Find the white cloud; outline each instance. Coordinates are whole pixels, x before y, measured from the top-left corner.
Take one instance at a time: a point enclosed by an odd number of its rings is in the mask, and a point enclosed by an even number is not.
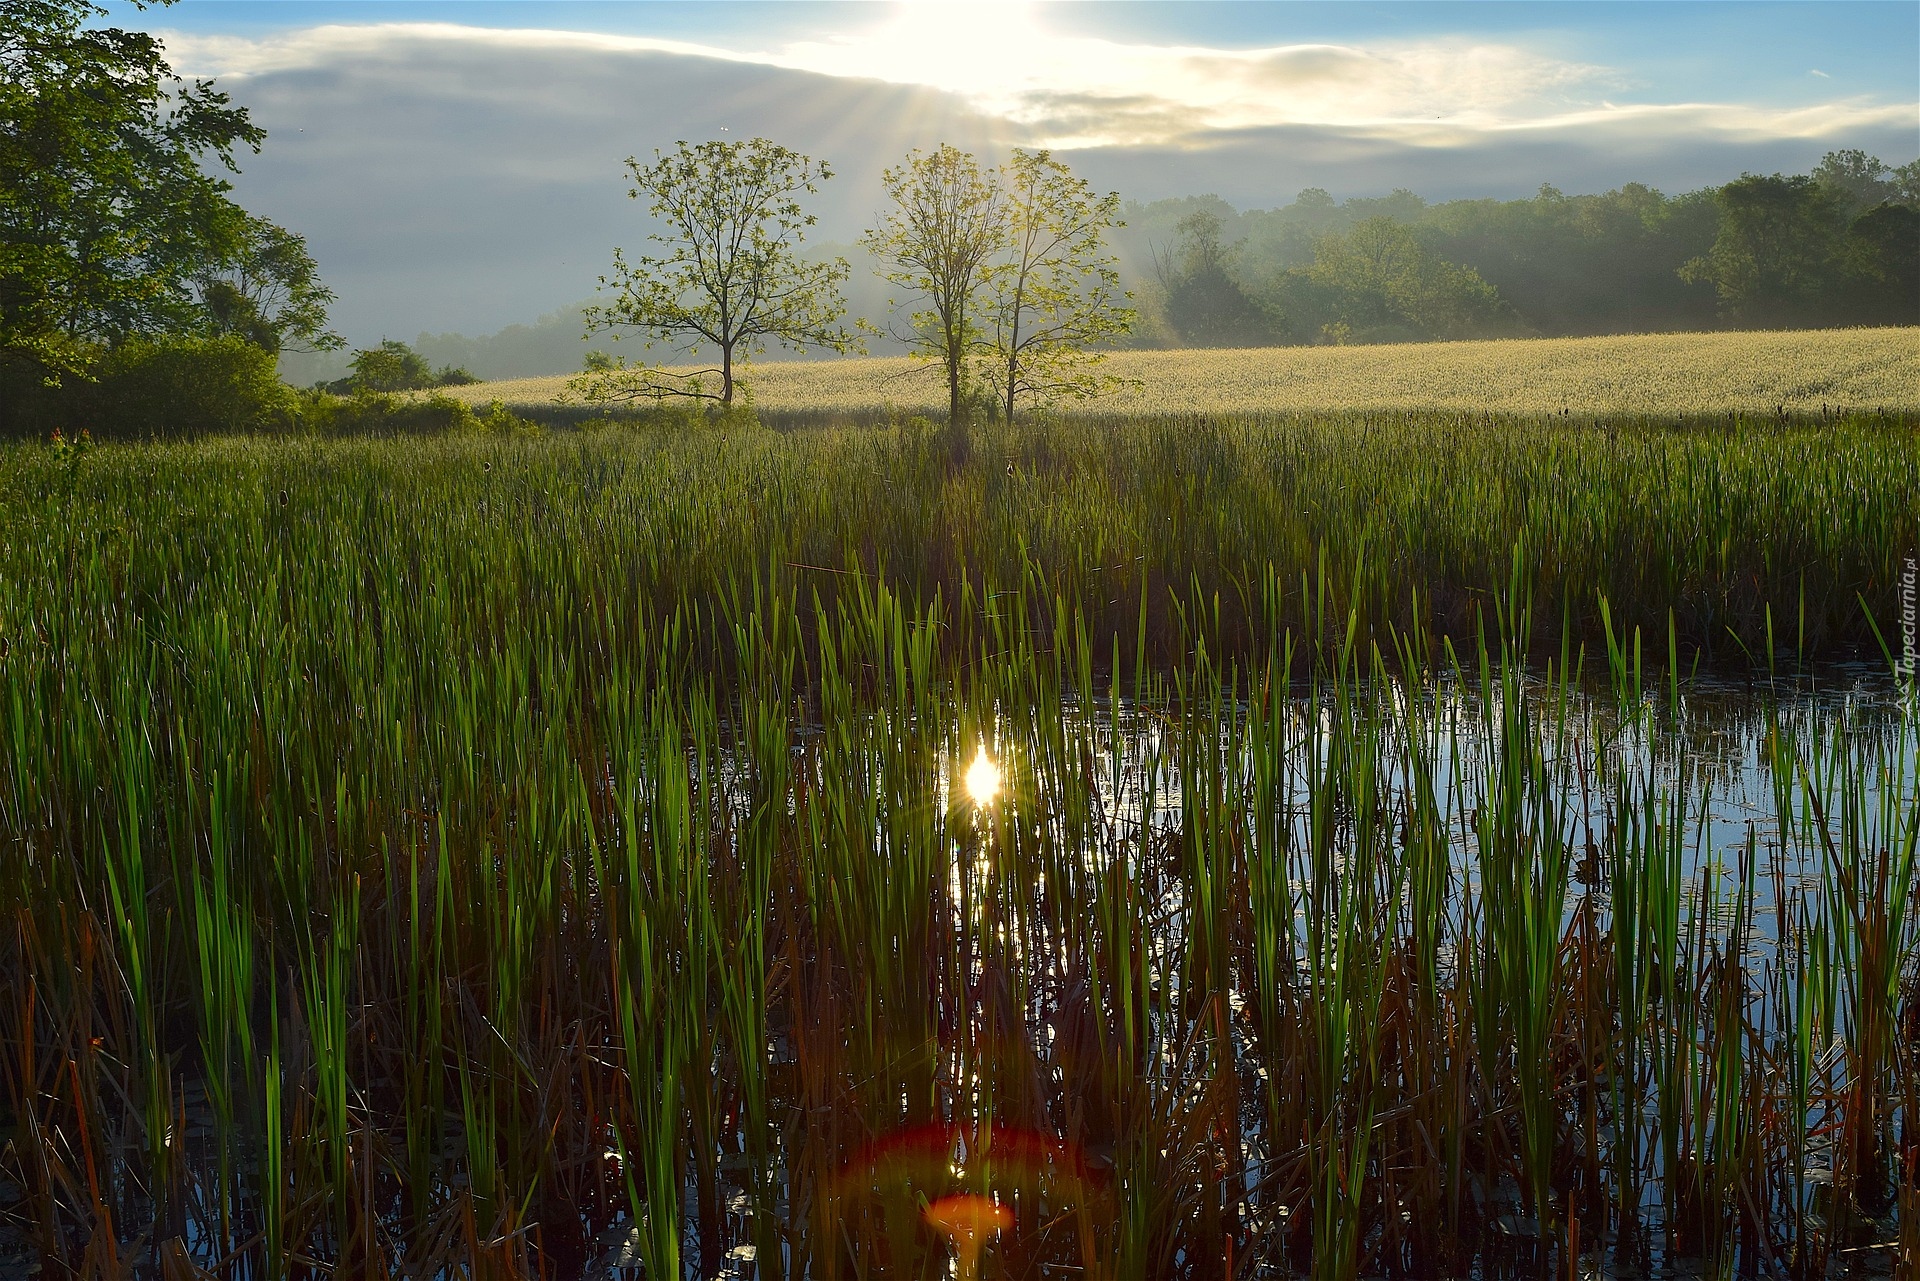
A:
[[[1604,69],[1557,61],[1518,47],[1450,40],[1362,47],[1310,43],[1248,50],[1133,44],[1047,31],[1027,4],[898,4],[888,21],[824,40],[793,43],[766,55],[776,65],[840,76],[864,76],[943,89],[965,98],[978,109],[1052,132],[1059,128],[1052,111],[1058,101],[1160,104],[1153,116],[1163,129],[1184,132],[1297,124],[1368,125],[1443,117],[1495,121],[1508,111],[1525,111],[1547,91],[1612,77]],[[1143,138],[1139,113],[1122,110],[1110,137],[1102,137],[1098,121],[1077,113],[1074,138],[1046,137],[1055,145],[1171,140]]]
[[[176,70],[184,75],[236,78],[338,64],[343,61],[381,60],[417,50],[422,44],[436,42],[482,48],[539,52],[668,53],[764,64],[765,58],[689,42],[548,29],[506,29],[442,23],[375,23],[371,24],[327,24],[253,37],[167,30],[159,32]]]
[[[1029,4],[925,2],[892,5],[885,20],[827,37],[758,50],[662,39],[552,30],[508,30],[440,24],[328,25],[257,38],[169,33],[166,43],[184,72],[237,78],[320,65],[414,57],[430,45],[559,54],[667,54],[940,90],[977,112],[1014,125],[1032,143],[1065,148],[1198,142],[1214,131],[1309,125],[1401,132],[1411,141],[1443,142],[1459,133],[1584,125],[1595,120],[1661,116],[1738,136],[1834,134],[1920,116],[1920,110],[1850,99],[1808,108],[1777,108],[1733,103],[1613,105],[1598,94],[1624,85],[1614,69],[1555,59],[1521,45],[1444,39],[1371,45],[1303,44],[1249,50],[1136,44],[1046,31]]]

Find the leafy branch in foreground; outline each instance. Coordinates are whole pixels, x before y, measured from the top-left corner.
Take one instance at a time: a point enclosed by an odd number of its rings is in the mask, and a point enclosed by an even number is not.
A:
[[[845,306],[840,289],[850,269],[843,258],[813,262],[799,251],[816,217],[802,210],[801,198],[818,194],[818,183],[833,176],[828,165],[763,138],[740,141],[681,142],[646,167],[629,157],[633,199],[644,198],[664,229],[649,236],[667,252],[629,259],[617,248],[612,276],[600,278],[615,299],[587,309],[587,330],[640,330],[648,347],[664,341],[689,358],[706,358],[702,368],[676,369],[621,359],[594,361],[569,386],[591,404],[685,396],[730,407],[742,385],[737,372],[770,341],[797,350],[819,348],[842,353],[860,348],[855,335],[842,324]]]

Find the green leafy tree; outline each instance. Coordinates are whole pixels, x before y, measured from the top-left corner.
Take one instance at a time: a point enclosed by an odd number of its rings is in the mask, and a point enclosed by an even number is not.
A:
[[[1309,276],[1336,299],[1337,315],[1331,323],[1354,336],[1381,338],[1455,338],[1497,332],[1510,318],[1496,291],[1473,270],[1445,261],[1430,251],[1411,228],[1387,216],[1370,217],[1343,234],[1331,234],[1319,240]]]
[[[1232,250],[1222,241],[1223,221],[1211,208],[1200,208],[1181,218],[1176,227],[1177,242],[1173,249],[1156,250],[1156,270],[1165,301],[1166,318],[1184,342],[1197,346],[1208,347],[1264,345],[1273,339],[1273,323],[1266,310],[1245,291],[1231,272]]]
[[[1878,158],[1858,149],[1826,153],[1812,175],[1813,179],[1829,192],[1839,197],[1850,215],[1882,203],[1894,194],[1895,188],[1890,168]]]
[[[1801,324],[1820,319],[1834,278],[1838,240],[1847,224],[1845,196],[1811,176],[1747,175],[1720,188],[1715,198],[1719,213],[1718,230],[1710,251],[1680,267],[1682,279],[1713,284],[1724,315],[1737,323],[1766,326]]]
[[[184,82],[174,76],[153,36],[85,25],[106,11],[77,0],[6,0],[0,31],[0,361],[49,380],[84,371],[104,346],[134,334],[192,331],[201,317],[188,281],[200,265],[233,257],[241,229],[218,169],[234,170],[237,149],[257,149],[265,134],[208,81]]]
[[[1891,170],[1888,180],[1889,188],[1889,199],[1896,203],[1920,209],[1920,158]]]
[[[328,389],[342,393],[391,393],[425,389],[438,385],[438,381],[426,360],[406,343],[389,339],[372,348],[356,350],[350,362],[352,372],[347,378],[330,385]]]
[[[1010,249],[1007,259],[984,272],[990,291],[983,340],[990,376],[1009,422],[1022,398],[1030,401],[1090,397],[1116,383],[1097,369],[1107,354],[1097,348],[1129,333],[1136,317],[1103,236],[1119,223],[1120,200],[1116,192],[1100,196],[1045,149],[1030,153],[1016,148],[1004,173]]]
[[[1866,211],[1854,220],[1842,241],[1840,253],[1845,282],[1846,319],[1856,323],[1911,325],[1920,323],[1920,209],[1888,200]]]
[[[93,367],[93,382],[75,388],[72,397],[101,438],[134,439],[197,436],[220,433],[284,429],[295,420],[296,394],[277,377],[273,355],[240,335],[167,335],[129,338],[111,350]]]
[[[666,251],[629,260],[616,248],[613,275],[601,279],[615,300],[588,308],[588,331],[638,329],[649,346],[666,342],[687,356],[711,355],[713,365],[688,372],[618,360],[576,376],[574,387],[592,402],[688,397],[733,406],[741,368],[769,342],[799,350],[811,347],[843,352],[857,348],[856,336],[841,323],[845,310],[841,289],[849,270],[845,260],[809,261],[799,250],[816,219],[800,203],[832,175],[828,165],[761,137],[741,141],[679,142],[672,153],[656,152],[654,164],[627,160],[634,182],[629,197],[644,200],[663,229],[649,236]]]
[[[924,308],[911,314],[905,330],[894,333],[915,355],[943,363],[948,388],[950,441],[957,451],[965,438],[968,357],[980,335],[975,304],[997,257],[1010,245],[1009,201],[994,174],[981,168],[975,156],[944,143],[931,154],[914,150],[903,164],[883,171],[883,185],[893,205],[862,238],[862,244],[884,267],[881,275],[892,285],[924,301]]]
[[[1423,244],[1445,261],[1473,268],[1532,329],[1549,334],[1605,333],[1665,328],[1692,329],[1712,324],[1715,302],[1712,289],[1681,281],[1676,269],[1712,244],[1717,217],[1710,192],[1673,199],[1644,184],[1629,183],[1605,193],[1568,196],[1546,187],[1533,198],[1515,201],[1463,200],[1436,206],[1417,226]]]
[[[327,309],[336,296],[323,285],[303,238],[266,220],[235,209],[240,225],[238,234],[228,238],[234,247],[224,257],[203,264],[192,279],[211,334],[240,336],[269,353],[330,351],[344,346],[344,340],[327,328]]]

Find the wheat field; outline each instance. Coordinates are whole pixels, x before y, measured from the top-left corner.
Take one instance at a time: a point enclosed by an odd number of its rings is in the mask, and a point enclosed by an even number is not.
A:
[[[1735,410],[1920,408],[1920,328],[1880,328],[1806,331],[1672,334],[1330,347],[1131,351],[1114,353],[1104,368],[1131,383],[1087,405],[1111,413],[1366,410],[1467,410],[1517,413],[1684,414]],[[770,411],[875,412],[943,409],[945,389],[936,367],[905,356],[821,361],[763,361],[745,374],[757,406]],[[567,376],[483,382],[449,392],[478,406],[496,400],[523,409],[551,405],[565,395]]]

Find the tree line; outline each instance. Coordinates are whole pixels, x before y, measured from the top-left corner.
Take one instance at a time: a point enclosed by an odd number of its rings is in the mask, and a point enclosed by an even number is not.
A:
[[[1855,149],[1831,153],[1809,175],[1749,175],[1723,186],[1671,197],[1639,183],[1592,195],[1567,195],[1549,186],[1526,199],[1428,202],[1410,190],[1337,202],[1324,190],[1308,189],[1286,207],[1241,212],[1213,195],[1123,204],[1105,236],[1137,316],[1130,332],[1104,341],[1139,347],[1267,345],[1920,323],[1920,182],[1914,163],[1895,169]],[[422,335],[419,345],[492,376],[521,376],[577,366],[586,347],[577,307],[485,339]],[[868,333],[877,350],[897,349],[890,325]],[[867,310],[884,313],[888,299],[868,293]]]
[[[1829,153],[1809,175],[1746,175],[1723,186],[1671,197],[1639,183],[1600,194],[1569,196],[1548,185],[1530,199],[1427,202],[1411,191],[1337,202],[1323,189],[1308,189],[1280,209],[1239,212],[1214,196],[1126,205],[1120,243],[1124,258],[1147,283],[1141,341],[1216,346],[1692,330],[1920,323],[1920,161],[1894,168],[1857,149]]]

